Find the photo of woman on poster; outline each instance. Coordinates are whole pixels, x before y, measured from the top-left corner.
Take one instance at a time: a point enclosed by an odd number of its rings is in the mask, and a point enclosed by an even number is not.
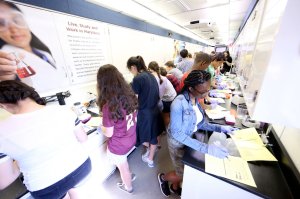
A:
[[[18,79],[27,84],[35,87],[39,91],[44,91],[53,88],[53,83],[57,82],[58,78],[58,69],[49,49],[39,38],[32,33],[20,9],[13,3],[0,0],[0,80]]]

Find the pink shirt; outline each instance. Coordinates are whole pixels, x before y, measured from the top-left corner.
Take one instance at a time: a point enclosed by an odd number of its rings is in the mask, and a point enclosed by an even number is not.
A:
[[[123,120],[114,121],[114,120],[110,118],[110,112],[107,105],[104,105],[102,112],[103,114],[103,126],[106,127],[114,127],[113,135],[109,138],[108,143],[108,148],[110,152],[119,155],[123,155],[129,152],[136,142],[136,130],[137,112],[132,113],[126,116],[126,112],[123,108],[122,111],[123,114],[125,119]]]

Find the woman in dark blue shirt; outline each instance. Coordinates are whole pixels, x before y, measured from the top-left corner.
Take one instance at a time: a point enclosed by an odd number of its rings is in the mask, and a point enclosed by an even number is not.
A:
[[[137,127],[136,131],[137,135],[137,139],[136,146],[142,144],[147,147],[146,151],[142,156],[142,160],[147,163],[149,167],[154,167],[153,159],[154,155],[157,145],[157,137],[163,130],[164,126],[160,114],[158,107],[159,98],[159,90],[157,82],[154,76],[148,71],[144,61],[140,55],[135,57],[131,57],[127,62],[127,67],[134,76],[132,87],[134,91],[138,96],[138,104]]]

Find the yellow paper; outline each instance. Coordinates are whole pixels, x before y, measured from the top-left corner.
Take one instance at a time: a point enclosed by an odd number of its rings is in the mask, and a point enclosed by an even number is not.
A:
[[[269,150],[264,147],[254,148],[241,147],[237,147],[242,158],[247,161],[277,161],[277,159],[271,154]]]
[[[277,161],[276,159],[264,145],[260,137],[254,127],[241,130],[235,131],[234,135],[231,136],[234,141],[241,156],[244,160],[249,161]]]
[[[90,126],[97,127],[101,124],[102,124],[102,118],[100,117],[92,117],[86,124]]]
[[[238,142],[243,141],[251,142],[261,146],[265,146],[264,145],[262,141],[255,128],[247,128],[245,129],[239,130],[234,132],[234,135],[231,136],[234,141],[238,143]]]
[[[219,176],[248,185],[253,187],[257,187],[254,180],[247,162],[241,158],[240,157],[236,157],[230,156],[227,158],[221,159],[205,154],[205,172],[213,174]]]

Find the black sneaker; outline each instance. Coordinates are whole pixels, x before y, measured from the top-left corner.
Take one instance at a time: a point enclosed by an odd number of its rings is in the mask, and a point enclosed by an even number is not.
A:
[[[164,174],[165,173],[159,173],[158,175],[158,179],[160,186],[161,192],[167,197],[171,196],[170,195],[170,190],[168,185],[168,181],[163,180],[162,177]]]
[[[170,185],[170,190],[171,192],[180,196],[181,196],[182,188],[179,187],[177,190],[173,189],[173,184]]]

